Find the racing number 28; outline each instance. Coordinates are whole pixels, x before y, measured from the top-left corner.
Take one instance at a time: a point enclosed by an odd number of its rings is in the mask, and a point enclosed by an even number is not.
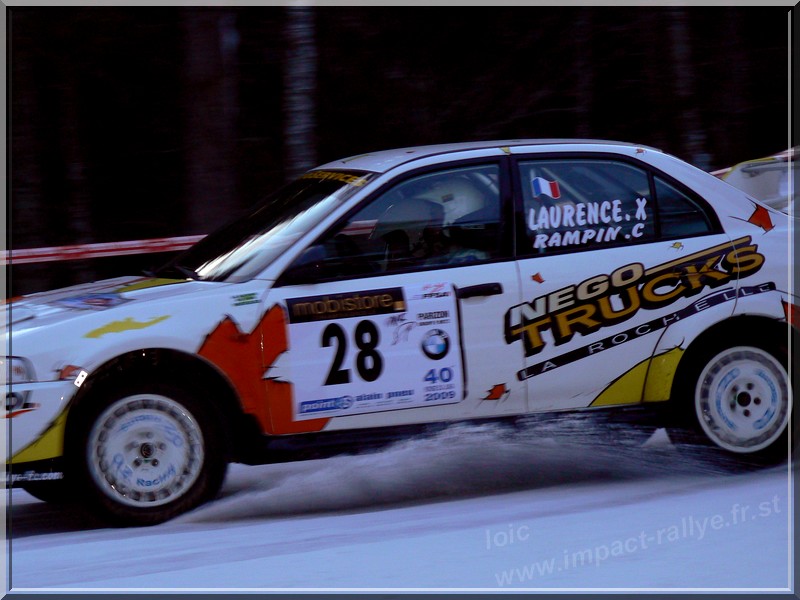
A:
[[[380,339],[378,330],[373,322],[366,320],[359,322],[355,329],[354,342],[359,351],[356,356],[356,369],[360,378],[368,382],[373,382],[380,376],[383,366],[383,359],[377,349]],[[321,341],[322,347],[329,347],[335,344],[336,348],[334,359],[324,385],[334,385],[350,383],[350,369],[342,369],[347,349],[347,335],[341,326],[335,323],[330,323],[323,332]]]

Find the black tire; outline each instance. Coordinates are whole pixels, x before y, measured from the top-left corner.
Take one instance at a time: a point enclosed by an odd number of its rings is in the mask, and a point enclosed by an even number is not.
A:
[[[52,504],[69,504],[75,500],[74,494],[71,488],[67,485],[66,480],[61,480],[28,482],[19,486],[26,492],[38,500]]]
[[[90,504],[104,516],[121,525],[153,525],[170,519],[195,507],[216,496],[223,482],[228,462],[221,422],[211,409],[199,401],[200,393],[162,382],[130,384],[109,388],[98,393],[81,412],[70,447],[72,469],[80,488],[88,491]]]
[[[742,341],[731,340],[723,341],[687,358],[691,361],[679,370],[672,400],[676,413],[668,430],[670,438],[681,451],[695,453],[699,450],[712,458],[720,458],[730,466],[758,467],[776,464],[787,458],[789,433],[791,429],[790,381],[786,365],[788,353],[784,343],[767,339],[755,338]]]

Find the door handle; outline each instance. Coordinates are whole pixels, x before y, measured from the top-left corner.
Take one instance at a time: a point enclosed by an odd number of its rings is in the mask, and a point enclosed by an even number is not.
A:
[[[464,299],[475,297],[481,297],[485,296],[498,295],[503,293],[503,286],[498,282],[488,283],[475,285],[457,289],[456,294],[457,298]]]

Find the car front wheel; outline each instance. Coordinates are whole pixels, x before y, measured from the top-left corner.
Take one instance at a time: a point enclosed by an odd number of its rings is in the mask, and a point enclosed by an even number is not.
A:
[[[81,478],[90,492],[95,505],[108,516],[121,524],[146,525],[159,523],[193,508],[214,496],[222,485],[227,462],[218,425],[218,419],[189,392],[164,384],[141,384],[111,391],[95,404],[83,421],[83,461],[79,467]]]

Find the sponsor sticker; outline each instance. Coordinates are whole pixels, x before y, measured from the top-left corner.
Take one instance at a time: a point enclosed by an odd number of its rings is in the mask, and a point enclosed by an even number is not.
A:
[[[63,472],[37,472],[30,470],[20,473],[15,473],[11,471],[6,471],[6,482],[12,484],[39,481],[53,481],[60,480],[64,478]]]
[[[73,297],[54,300],[49,304],[80,310],[101,310],[111,308],[122,304],[129,301],[117,294],[109,293],[92,293]]]
[[[364,317],[395,313],[405,312],[406,308],[401,288],[391,288],[358,292],[299,298],[287,300],[287,304],[290,324],[343,319],[357,317]]]
[[[304,179],[315,179],[336,181],[358,187],[360,187],[366,184],[368,180],[366,177],[354,175],[342,172],[330,171],[321,171],[317,170],[306,173],[299,178]]]
[[[697,296],[706,289],[719,288],[760,271],[765,259],[749,235],[731,242],[726,242],[677,259],[648,268],[638,262],[624,265],[609,273],[600,273],[583,281],[537,297],[530,301],[510,308],[505,314],[505,336],[507,344],[522,341],[526,358],[538,354],[549,344],[543,333],[548,332],[556,346],[568,343],[576,334],[587,335],[634,318],[641,311],[661,310],[680,300]]]
[[[286,303],[289,320],[290,374],[294,392],[294,420],[352,415],[459,402],[463,396],[463,372],[455,296],[451,283],[432,283],[405,287],[387,288],[287,299]]]
[[[726,289],[706,295],[683,309],[653,319],[607,337],[529,366],[517,373],[518,380],[525,380],[588,357],[656,332],[663,330],[671,324],[690,317],[719,304],[732,301],[738,298],[773,291],[777,288],[774,282],[767,282],[754,286],[747,286],[737,289]]]
[[[258,295],[254,292],[242,294],[232,296],[234,306],[240,306],[253,304],[257,304],[259,301]]]

